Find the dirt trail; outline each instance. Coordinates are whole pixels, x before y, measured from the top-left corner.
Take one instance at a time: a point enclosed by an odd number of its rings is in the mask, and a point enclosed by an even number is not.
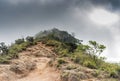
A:
[[[23,78],[16,80],[17,81],[60,81],[56,79],[60,78],[59,77],[59,73],[57,71],[56,72],[54,68],[50,67],[48,67],[48,63],[50,60],[51,59],[44,57],[42,57],[38,59],[37,64],[37,68],[33,71],[30,73],[29,74],[29,75]]]
[[[19,54],[19,59],[15,59],[11,60],[11,63],[13,63],[17,61],[22,61],[27,60],[25,61],[29,61],[33,60],[31,61],[35,62],[36,66],[36,68],[28,73],[28,75],[20,78],[15,76],[18,74],[13,75],[13,73],[12,73],[8,75],[5,73],[7,73],[7,71],[5,70],[3,70],[3,74],[1,74],[0,79],[0,81],[60,81],[59,78],[60,73],[59,72],[55,70],[55,68],[49,66],[48,64],[52,58],[49,57],[49,58],[46,56],[55,55],[51,50],[53,50],[49,47],[46,47],[44,44],[40,43],[36,44],[38,45],[32,46],[28,48],[24,51],[20,53]],[[8,73],[10,72],[9,67],[10,69],[11,64],[5,64],[7,65],[1,64],[0,67],[1,71],[4,68],[8,70],[8,72]],[[40,54],[43,56],[35,56],[35,54]],[[3,75],[4,77],[4,72],[6,75],[5,76],[5,80],[4,78]]]
[[[49,63],[52,60],[53,62],[54,58],[56,58],[56,54],[52,51],[53,49],[52,47],[47,47],[47,46],[45,46],[44,44],[41,43],[38,43],[37,45],[32,46],[28,48],[26,50],[20,53],[19,53],[19,58],[18,59],[13,59],[10,61],[10,64],[0,64],[0,81],[62,81],[60,80],[60,72],[53,67],[51,67],[49,66]],[[90,75],[91,78],[89,79],[88,78],[86,80],[81,80],[81,81],[116,81],[116,80],[105,79],[105,80],[103,79],[103,80],[99,80],[97,78],[94,77],[91,77],[91,72],[95,71],[93,69],[89,69],[85,67],[83,67],[79,65],[82,72],[84,72],[84,73],[88,73],[88,75],[87,76]],[[18,65],[15,66],[15,68],[14,68],[16,70],[17,69],[18,72],[20,70],[23,73],[23,77],[22,74],[20,74],[15,72],[16,71],[10,70],[10,67],[14,65],[11,65],[15,63],[18,64]],[[35,68],[33,70],[29,70],[28,69],[26,70],[26,67],[28,67],[29,68],[28,65],[31,66],[32,65],[32,63],[35,64]],[[74,65],[74,63],[73,62],[69,61],[69,59],[66,58],[67,59],[69,64],[73,64]],[[70,80],[67,81],[73,81],[73,80],[76,81],[74,80],[74,76],[72,80],[70,76]],[[16,67],[17,66],[19,65],[19,67]],[[26,75],[24,76],[24,74]],[[53,57],[55,57],[53,58]],[[27,65],[27,66],[26,66]],[[34,65],[33,65],[34,66]],[[20,68],[19,67],[20,67]],[[77,71],[77,70],[76,70]],[[21,76],[22,76],[22,77]]]
[[[30,72],[28,76],[15,80],[17,81],[59,81],[59,72],[58,72],[53,68],[49,66],[48,65],[48,64],[51,59],[52,58],[44,57],[32,57],[31,60],[35,60],[36,64],[36,68],[37,67],[34,71]],[[40,43],[38,44],[37,45],[27,49],[29,50],[27,51],[23,51],[25,52],[21,53],[21,57],[29,56],[31,54],[35,54],[37,52],[42,52],[42,53],[47,55],[54,54],[51,50],[51,49],[44,46],[44,45]]]

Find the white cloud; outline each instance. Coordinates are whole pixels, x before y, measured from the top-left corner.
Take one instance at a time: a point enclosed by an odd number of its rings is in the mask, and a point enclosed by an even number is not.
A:
[[[102,26],[100,25],[109,26],[116,23],[117,21],[118,23],[119,18],[120,17],[116,14],[104,9],[100,8],[101,9],[97,8],[92,10],[94,11],[89,13],[91,14],[89,16],[91,20],[92,21],[96,24]]]

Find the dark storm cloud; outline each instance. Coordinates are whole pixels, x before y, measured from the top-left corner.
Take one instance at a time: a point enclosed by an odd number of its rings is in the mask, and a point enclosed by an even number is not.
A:
[[[92,7],[98,6],[97,4],[101,5],[101,6],[106,4],[110,4],[111,2],[112,0],[4,0],[0,0],[0,25],[1,30],[6,30],[8,28],[10,28],[14,30],[17,32],[23,32],[23,30],[28,32],[31,31],[33,31],[33,27],[37,27],[35,26],[41,27],[40,29],[44,28],[40,26],[42,25],[47,27],[45,28],[49,28],[51,26],[55,26],[55,27],[63,25],[61,26],[64,26],[60,28],[64,29],[71,31],[76,32],[86,33],[86,36],[90,37],[89,35],[93,34],[97,32],[101,32],[101,30],[100,30],[94,26],[90,26],[90,24],[87,17],[86,18],[86,13],[90,13],[89,12]],[[99,35],[99,39],[103,37],[107,39],[106,36],[106,34],[107,33],[103,32],[104,36],[100,37],[100,34],[95,34],[97,35],[91,37],[98,39],[97,38]],[[90,31],[92,31],[91,28],[95,28],[97,30],[95,31],[94,31],[90,34],[89,30]],[[78,19],[75,19],[74,16],[77,16]],[[110,31],[106,29],[104,31],[108,32]],[[12,32],[12,30],[11,31],[7,30],[7,33],[8,32]],[[34,29],[34,31],[38,30],[38,29]],[[110,38],[110,35],[107,36]],[[114,2],[116,0],[113,0]],[[29,28],[29,31],[27,29]],[[107,1],[111,1],[109,2]],[[5,31],[1,31],[3,32]],[[79,14],[76,14],[77,13]]]
[[[12,0],[8,1],[0,1],[0,19],[1,17],[0,22],[1,24],[6,23],[11,24],[11,23],[15,24],[15,22],[19,22],[24,23],[25,21],[28,22],[33,22],[46,21],[46,24],[48,19],[48,21],[51,20],[57,19],[59,18],[60,19],[62,15],[63,17],[65,13],[69,13],[70,6],[68,5],[72,5],[72,1],[68,1],[70,2],[68,4],[67,1],[57,1],[51,0],[52,2],[49,1],[49,2],[46,0],[45,1],[44,0],[38,1],[40,0],[33,0],[35,1],[30,0],[27,2],[23,1],[16,3],[18,2],[14,3],[13,3],[9,1],[14,1],[15,0]],[[44,1],[43,3],[42,1],[43,1]]]
[[[0,24],[6,23],[7,22],[9,24],[13,24],[11,23],[17,22],[17,23],[21,22],[21,24],[25,22],[25,21],[28,22],[32,22],[30,23],[36,22],[40,22],[40,20],[43,24],[43,21],[47,23],[47,22],[52,21],[56,21],[56,19],[60,20],[64,19],[63,20],[66,18],[70,18],[68,17],[72,15],[70,14],[73,13],[75,8],[80,8],[82,10],[83,8],[83,10],[88,12],[88,10],[92,7],[98,6],[102,6],[108,8],[116,9],[118,8],[120,4],[120,0],[1,0],[0,3]]]
[[[71,30],[78,31],[75,29],[79,29],[82,32],[84,33],[85,32],[87,33],[90,28],[90,24],[88,21],[88,18],[86,17],[86,13],[89,13],[90,9],[97,6],[101,6],[105,8],[110,8],[110,6],[113,10],[113,8],[117,9],[120,3],[120,1],[118,0],[0,0],[0,28],[5,30],[7,28],[12,28],[12,29],[21,27],[21,29],[27,29],[28,27],[31,28],[34,26],[47,25],[53,26],[50,24],[54,24],[61,25],[59,24],[67,25],[70,29]],[[78,20],[73,18],[75,15],[78,17],[78,18]],[[91,27],[95,28],[96,27],[92,26]],[[98,32],[99,29],[96,28]],[[107,29],[105,30],[108,32],[109,32]],[[88,23],[87,25],[85,24]],[[78,13],[77,15],[76,14],[77,13]],[[78,16],[81,16],[79,17]],[[63,28],[64,30],[64,27]]]
[[[109,9],[116,10],[120,8],[120,0],[91,0],[93,4],[97,5],[95,6],[100,5],[98,6],[103,6]]]

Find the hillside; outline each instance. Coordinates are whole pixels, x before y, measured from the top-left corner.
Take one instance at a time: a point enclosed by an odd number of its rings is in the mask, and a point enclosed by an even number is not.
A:
[[[52,52],[50,48],[46,47],[41,43],[36,44],[38,45],[32,46],[27,48],[26,51],[23,51],[19,53],[19,59],[16,59],[10,60],[10,64],[1,64],[0,66],[1,70],[0,77],[0,81],[58,81],[60,77],[58,76],[60,75],[58,70],[54,69],[56,68],[49,67],[49,63],[52,59],[48,56],[54,56],[54,52]],[[41,56],[38,56],[39,55]]]
[[[105,46],[100,44],[95,41],[89,41],[89,44],[87,45],[82,44],[80,40],[75,38],[74,36],[65,31],[63,31],[56,29],[51,29],[53,30],[48,30],[41,32],[37,34],[33,37],[29,36],[24,39],[25,38],[15,40],[15,43],[8,47],[3,43],[1,43],[1,50],[2,52],[0,58],[0,81],[119,81],[120,77],[120,66],[117,64],[108,63],[104,61],[104,57],[98,56],[105,50]]]

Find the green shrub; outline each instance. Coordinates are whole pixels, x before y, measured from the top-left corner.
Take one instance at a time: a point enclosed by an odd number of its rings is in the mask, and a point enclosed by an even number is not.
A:
[[[118,67],[117,70],[118,74],[120,74],[120,67]]]
[[[90,55],[86,54],[82,53],[84,52],[75,52],[71,58],[72,58],[74,62],[79,64],[83,65],[83,64],[86,60],[91,61],[93,60],[88,56]]]
[[[10,57],[6,55],[2,56],[0,56],[0,63],[5,64],[9,64],[10,62]]]
[[[100,74],[100,70],[96,70],[96,71],[91,74],[95,77],[98,77]]]
[[[18,58],[19,54],[18,56],[18,53],[24,50],[26,50],[26,49],[29,45],[29,43],[27,42],[23,42],[25,43],[18,44],[20,45],[16,44],[11,45],[11,47],[9,47],[9,54],[8,55],[12,58]]]
[[[67,62],[63,59],[65,58],[58,58],[57,60],[58,64],[63,64]]]
[[[19,54],[17,53],[11,53],[13,54],[9,54],[9,56],[11,59],[15,59],[19,58]]]
[[[15,40],[15,44],[20,44],[25,42],[24,39],[24,38],[20,39]]]
[[[62,72],[61,75],[61,80],[64,81],[68,81],[68,78],[70,73],[68,72]]]
[[[47,46],[59,46],[60,44],[61,43],[55,40],[48,40],[46,43]]]
[[[72,64],[73,65],[68,65],[66,69],[69,70],[78,68],[77,67],[77,66]]]
[[[97,67],[95,63],[90,61],[86,61],[82,64],[85,66],[92,69],[96,69]]]
[[[81,59],[80,57],[75,56],[73,59],[74,62],[76,63],[80,63]]]
[[[114,71],[113,70],[110,74],[110,77],[114,78],[118,78],[119,76],[118,72]]]
[[[27,36],[26,39],[27,42],[33,43],[34,42],[34,38],[31,36]]]
[[[68,55],[69,53],[67,49],[62,49],[64,50],[58,50],[59,56],[60,57],[66,57],[70,55]]]
[[[8,46],[4,44],[6,43],[2,42],[0,44],[0,49],[1,55],[6,54],[8,54]]]

